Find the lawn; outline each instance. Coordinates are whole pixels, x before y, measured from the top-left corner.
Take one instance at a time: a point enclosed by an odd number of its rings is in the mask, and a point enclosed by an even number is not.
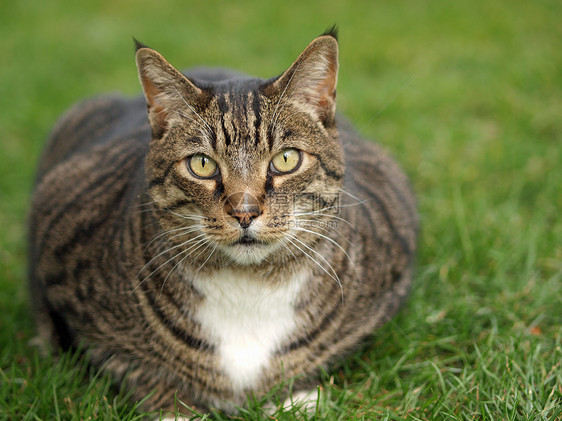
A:
[[[451,2],[397,0],[390,2],[324,0],[269,2],[120,1],[44,2],[25,0],[3,4],[0,19],[0,374],[0,420],[141,419],[144,414],[125,395],[71,354],[58,358],[38,356],[30,341],[34,335],[26,288],[26,217],[34,171],[45,137],[61,112],[83,97],[114,90],[130,95],[140,93],[134,64],[132,35],[161,52],[175,65],[182,68],[200,64],[229,66],[266,78],[282,72],[312,39],[336,22],[340,27],[341,69],[338,88],[339,110],[349,117],[366,137],[377,139],[395,156],[409,174],[418,197],[422,225],[414,287],[408,304],[394,321],[375,333],[366,349],[322,377],[321,389],[325,398],[310,419],[453,420],[562,420],[562,126],[562,4],[559,0],[511,1],[462,0]],[[237,419],[260,419],[260,402],[254,402]],[[278,412],[272,419],[293,419],[295,414]],[[226,419],[224,415],[214,412],[203,419]]]

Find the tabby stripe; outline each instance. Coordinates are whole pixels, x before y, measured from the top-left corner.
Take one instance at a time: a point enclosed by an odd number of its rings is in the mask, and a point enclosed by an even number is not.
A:
[[[187,199],[180,199],[170,205],[158,210],[167,211],[174,211],[189,204],[193,203],[193,200]]]
[[[151,355],[157,355],[160,359],[161,363],[169,366],[171,371],[176,371],[179,366],[182,373],[188,377],[192,384],[197,384],[210,391],[220,395],[222,391],[213,385],[207,382],[212,381],[217,374],[213,373],[206,363],[210,360],[206,358],[202,359],[195,356],[185,357],[174,352],[170,353],[166,353],[166,358],[156,346],[151,346]],[[139,292],[145,299],[153,313],[159,320],[162,327],[171,332],[176,339],[179,339],[180,343],[190,346],[193,352],[197,354],[202,353],[211,355],[214,351],[214,347],[204,341],[191,336],[171,323],[171,320],[167,318],[161,311],[157,303],[153,302],[153,297],[154,291],[143,289]],[[185,364],[189,361],[198,361],[197,367],[193,371],[190,364]],[[170,359],[171,355],[178,365],[172,365]],[[199,372],[207,376],[204,378],[195,374]],[[156,345],[164,346],[164,344],[159,340]],[[173,344],[169,344],[168,347],[173,346]],[[201,344],[201,348],[196,346]]]
[[[61,316],[59,311],[55,310],[48,301],[47,299],[43,299],[43,304],[47,310],[51,321],[53,322],[54,327],[59,344],[64,351],[66,351],[74,348],[75,338],[70,329],[66,321],[65,317]],[[58,310],[62,310],[64,314],[68,314],[67,311],[68,309],[66,307]]]
[[[321,159],[319,155],[319,154],[310,153],[310,155],[314,156],[318,161],[319,162],[321,167],[328,176],[334,179],[339,181],[343,178],[343,174],[339,174],[334,171],[330,170]]]
[[[372,190],[369,190],[374,186],[370,185],[364,185],[363,180],[359,180],[353,177],[353,173],[350,177],[354,178],[356,186],[361,187],[368,193],[369,199],[371,199],[375,202],[377,206],[376,208],[380,213],[387,224],[390,230],[395,237],[399,242],[402,248],[407,255],[410,255],[411,249],[409,245],[407,240],[399,234],[394,225],[392,221],[392,218],[383,200]]]
[[[171,332],[176,338],[196,351],[204,352],[202,351],[214,352],[214,345],[211,344],[202,339],[194,337],[184,330],[180,328],[169,318],[162,312],[152,295],[153,291],[142,289],[143,294],[155,315],[159,318],[161,325]]]
[[[261,105],[259,95],[257,91],[254,91],[252,95],[252,100],[251,104],[254,117],[255,117],[254,121],[255,139],[255,145],[257,146],[259,142],[260,138],[260,129],[262,124],[261,115]]]
[[[226,129],[225,122],[225,117],[229,111],[229,107],[227,103],[225,95],[221,95],[217,97],[217,104],[222,115],[221,121],[222,129],[225,140],[226,147],[227,145],[228,147],[231,143],[231,139]]]
[[[320,323],[316,324],[316,328],[302,337],[298,338],[287,346],[283,351],[290,352],[311,343],[317,338],[319,334],[327,330],[327,328],[333,321],[336,317],[338,312],[342,310],[342,303],[340,297],[340,286],[327,275],[322,274],[324,280],[330,284],[331,288],[327,291],[323,290],[323,295],[317,295],[317,303],[310,303],[309,307],[322,309],[324,311],[322,319]],[[341,261],[341,266],[338,272],[338,276],[342,275],[343,277],[348,271],[348,265],[349,263],[347,257],[343,257]],[[333,298],[333,302],[326,302],[326,299],[331,297]]]
[[[89,184],[86,185],[87,189],[82,187],[79,185],[75,185],[75,190],[72,191],[78,191],[77,195],[68,202],[61,212],[58,213],[56,219],[67,212],[69,208],[73,206],[75,201],[82,200],[82,196],[90,192],[91,186],[97,183],[104,182],[113,175],[115,175],[115,171],[114,168],[118,168],[131,158],[126,155],[126,150],[117,150],[115,154],[110,155],[110,160],[107,162],[108,166],[107,172],[101,174],[102,176]],[[49,216],[55,211],[56,207],[54,206],[49,206],[42,215],[43,219]],[[41,187],[44,183],[49,174],[48,173],[37,187]],[[121,157],[123,161],[119,161],[116,167],[116,160],[120,159]]]
[[[329,328],[323,331],[318,332],[322,334],[323,338],[315,343],[310,343],[312,350],[309,355],[314,359],[310,361],[310,366],[319,366],[326,363],[335,356],[340,355],[345,349],[349,349],[357,343],[357,339],[374,330],[374,326],[380,322],[380,316],[375,323],[371,325],[361,325],[359,330],[357,325],[345,323],[345,320],[341,320],[340,323],[335,323]],[[293,374],[298,374],[297,371],[300,370],[298,361],[291,364],[286,365],[285,369],[287,373],[296,372]],[[356,297],[349,297],[349,301],[355,301]],[[349,340],[354,337],[356,339]]]
[[[129,378],[134,378],[136,387],[141,387],[146,390],[145,397],[150,391],[155,391],[148,399],[152,402],[155,396],[159,396],[163,393],[170,393],[170,389],[166,388],[162,388],[160,373],[155,373],[154,369],[158,370],[158,364],[155,364],[155,356],[162,367],[170,373],[176,373],[182,375],[180,379],[182,382],[186,379],[193,379],[194,374],[189,365],[185,364],[185,360],[178,359],[176,353],[166,353],[166,356],[164,357],[165,350],[160,341],[152,344],[141,357],[142,359],[141,364],[145,365],[148,364],[153,369],[149,370],[145,367],[140,367],[129,373]],[[130,366],[130,361],[125,363]],[[173,355],[173,361],[169,358]],[[134,351],[140,350],[135,347]],[[174,367],[173,363],[178,363]],[[144,342],[148,345],[149,341]],[[126,356],[127,350],[124,350]]]
[[[37,249],[42,253],[45,249],[45,245],[50,236],[53,229],[60,221],[62,217],[68,213],[71,208],[75,207],[77,203],[81,203],[85,200],[93,201],[103,195],[107,193],[102,183],[116,179],[120,179],[121,175],[129,170],[128,166],[124,166],[126,162],[131,162],[130,157],[125,155],[115,155],[113,159],[108,162],[108,168],[111,168],[107,173],[95,179],[80,189],[78,194],[68,202],[65,205],[51,220],[40,241],[40,247]],[[89,197],[87,195],[92,193],[92,185],[96,187],[93,191],[97,193]],[[114,165],[117,158],[124,158],[115,165]],[[120,168],[117,173],[113,168]]]
[[[224,185],[222,181],[222,177],[219,177],[216,181],[216,187],[213,194],[216,199],[219,199],[222,195],[223,194],[225,189]]]
[[[55,273],[47,274],[43,276],[43,281],[46,286],[62,285],[64,282],[66,278],[66,273],[64,272],[57,272]]]
[[[211,148],[214,150],[216,150],[217,144],[217,139],[216,134],[214,130],[210,130],[210,137],[207,139],[209,139],[211,144]],[[208,130],[207,132],[209,132]]]
[[[150,180],[149,185],[149,189],[150,189],[155,186],[158,186],[163,185],[169,174],[171,170],[175,167],[176,163],[177,162],[174,162],[167,167],[162,175],[154,178]]]
[[[376,320],[371,318],[371,324],[358,326],[351,324],[342,323],[340,327],[344,328],[335,335],[327,335],[325,343],[321,343],[319,348],[323,351],[321,354],[315,354],[317,357],[314,365],[326,362],[331,356],[336,355],[347,348],[348,350],[351,344],[357,343],[357,338],[362,337],[371,332],[381,323],[381,319],[384,322],[386,318],[385,316],[389,316],[393,313],[393,309],[389,307],[389,303],[386,302],[377,306]],[[377,304],[374,299],[367,298],[373,305]],[[340,348],[339,352],[334,352],[334,348]],[[340,338],[340,340],[334,341],[334,338]],[[350,341],[350,337],[355,338],[356,339]]]
[[[70,241],[56,247],[54,251],[54,254],[59,261],[63,261],[68,252],[78,244],[87,242],[93,235],[97,233],[98,228],[107,222],[107,215],[105,212],[101,212],[101,217],[96,220],[90,220],[88,225],[84,225],[80,224],[76,229]],[[128,185],[124,185],[121,189],[117,190],[116,195],[108,206],[111,208],[115,207],[122,199],[123,192],[127,189]]]
[[[82,139],[87,138],[94,139],[100,137],[101,134],[110,130],[114,127],[114,122],[124,114],[122,108],[113,106],[113,103],[111,106],[104,109],[100,112],[99,109],[86,115],[87,121],[77,125],[75,130],[72,131],[74,139]]]
[[[407,199],[404,195],[406,193],[410,193],[409,190],[404,191],[396,186],[395,181],[398,182],[402,181],[406,185],[408,185],[408,181],[404,175],[400,173],[398,169],[389,168],[389,164],[382,160],[377,160],[374,164],[363,160],[365,157],[361,150],[355,142],[344,139],[344,147],[346,154],[346,163],[349,167],[351,165],[354,167],[358,165],[364,166],[364,169],[366,173],[374,172],[389,185],[391,189],[396,195],[400,203],[404,204],[409,214],[411,222],[417,220],[417,213],[415,207],[415,200],[412,202]],[[387,171],[383,171],[383,166]],[[398,177],[393,176],[398,175]]]
[[[225,141],[225,145],[228,147],[231,143],[231,138],[229,134],[226,129],[224,119],[222,119],[221,122],[223,133]]]
[[[89,260],[83,259],[79,259],[72,272],[72,277],[75,279],[79,279],[84,271],[89,270],[92,266],[92,262]]]
[[[125,254],[126,245],[125,236],[128,234],[134,236],[135,232],[131,225],[133,218],[129,217],[130,211],[135,202],[136,196],[136,189],[133,187],[126,192],[120,205],[120,209],[117,209],[117,212],[119,223],[113,225],[113,233],[112,237],[119,235],[119,245],[118,252]],[[139,179],[144,172],[141,165],[137,165],[137,171],[136,178]],[[130,259],[124,258],[117,260],[120,261],[127,261]],[[135,242],[129,238],[128,245]],[[134,182],[131,186],[135,186]],[[129,229],[125,229],[126,225]]]
[[[378,165],[374,167],[370,163],[360,160],[352,160],[353,166],[361,166],[362,169],[358,168],[359,172],[363,171],[367,172],[376,172],[376,173],[385,184],[387,184],[394,195],[398,201],[407,212],[409,217],[411,221],[415,221],[416,217],[415,204],[411,203],[404,195],[403,191],[396,187],[393,179],[388,176],[393,174],[392,170],[385,173]]]
[[[307,334],[295,340],[288,345],[285,349],[281,350],[278,354],[286,353],[294,351],[302,347],[312,343],[318,336],[321,332],[325,332],[328,326],[332,323],[335,318],[337,314],[341,309],[341,302],[339,298],[333,308],[331,308],[329,312],[325,313],[323,318],[314,330]]]
[[[158,317],[161,326],[172,333],[175,338],[179,339],[180,343],[188,346],[196,353],[214,353],[214,346],[201,339],[192,336],[172,323],[172,320],[166,317],[161,311],[157,303],[152,298],[154,291],[143,290],[141,292],[147,301],[154,315]],[[186,361],[190,360],[198,360],[195,356],[188,358],[178,358],[176,353],[167,354],[166,358],[163,358],[162,354],[158,353],[156,349],[152,348],[161,358],[162,363],[169,364],[170,355],[174,355],[174,359],[182,370],[190,379],[193,384],[198,384],[208,391],[220,396],[224,390],[217,389],[214,384],[208,384],[213,381],[217,374],[213,373],[207,365],[199,359],[195,372],[205,374],[205,378],[198,376],[190,369],[190,365],[186,365]],[[174,365],[173,370],[178,369]]]
[[[173,294],[169,293],[168,289],[164,287],[166,279],[162,279],[162,274],[165,272],[169,274],[172,270],[175,265],[175,262],[169,262],[167,268],[161,267],[157,262],[153,262],[147,270],[150,273],[152,273],[151,277],[148,281],[152,284],[152,290],[160,290],[159,294],[165,296],[175,309],[181,308],[186,302],[176,302]],[[144,257],[145,261],[152,257],[147,252]],[[168,259],[168,257],[164,256],[163,259]],[[166,304],[164,307],[169,308]]]
[[[64,122],[64,130],[56,133],[56,138],[66,141],[67,135],[71,134],[75,141],[68,146],[72,146],[67,153],[63,160],[64,162],[74,151],[73,146],[77,146],[81,143],[80,140],[86,138],[96,138],[93,135],[102,133],[112,128],[111,124],[108,124],[108,119],[111,119],[110,123],[117,120],[123,113],[122,109],[113,105],[114,98],[108,98],[108,100],[95,100],[90,102],[87,107],[79,109],[81,112],[75,115],[69,116],[69,120]]]
[[[267,195],[271,195],[275,193],[275,190],[273,184],[273,178],[269,171],[268,170],[266,177],[265,187],[265,191]]]
[[[125,144],[121,149],[117,150],[115,154],[109,154],[107,163],[108,167],[106,172],[100,172],[101,175],[96,182],[105,182],[110,176],[115,174],[115,168],[119,168],[127,161],[131,159],[131,156],[126,156],[127,152]],[[81,190],[82,186],[80,184],[76,183],[72,192],[78,192],[75,198],[70,199],[73,201],[80,198],[81,194],[88,193]],[[44,217],[49,216],[55,211],[56,207],[54,206],[49,206],[42,215]],[[52,172],[49,172],[44,176],[42,181],[38,185],[37,187],[41,187]],[[92,183],[85,185],[89,188],[96,183],[92,181]],[[67,211],[66,207],[63,212]],[[121,161],[117,160],[121,159]]]

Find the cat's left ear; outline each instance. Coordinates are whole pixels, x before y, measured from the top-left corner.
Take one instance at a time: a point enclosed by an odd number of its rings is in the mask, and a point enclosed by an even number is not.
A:
[[[171,65],[156,51],[137,42],[136,60],[140,81],[146,98],[149,120],[152,127],[154,139],[161,139],[173,120],[178,118],[178,110],[183,110],[187,113],[194,109],[192,105],[198,102],[202,96],[202,91]]]
[[[335,101],[338,70],[338,44],[335,36],[330,34],[321,36],[313,40],[286,72],[281,75],[272,85],[282,101],[286,100],[294,102],[319,119],[326,125],[332,124],[334,118],[336,105]]]

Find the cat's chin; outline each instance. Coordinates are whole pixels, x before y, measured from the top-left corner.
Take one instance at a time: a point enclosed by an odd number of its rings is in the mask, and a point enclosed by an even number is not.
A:
[[[269,256],[279,248],[280,244],[277,242],[267,244],[262,242],[250,243],[237,242],[227,246],[220,246],[222,252],[235,262],[241,265],[256,265],[262,263]]]

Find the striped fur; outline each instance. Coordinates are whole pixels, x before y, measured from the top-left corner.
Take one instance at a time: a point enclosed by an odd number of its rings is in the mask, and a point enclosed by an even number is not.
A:
[[[406,178],[396,164],[375,144],[361,140],[347,121],[335,115],[335,88],[337,77],[337,42],[330,33],[315,39],[283,75],[266,81],[219,69],[197,69],[182,76],[154,50],[138,45],[137,64],[145,98],[100,97],[83,102],[69,111],[56,126],[40,162],[30,217],[30,287],[39,331],[42,337],[69,350],[82,344],[94,364],[129,384],[138,400],[153,392],[144,405],[150,409],[173,409],[174,396],[198,408],[218,407],[228,411],[244,403],[249,393],[261,394],[284,379],[299,375],[300,386],[311,384],[319,367],[326,367],[347,353],[396,312],[408,293],[417,232],[416,206]],[[225,209],[227,199],[242,192],[261,210],[246,230]],[[280,175],[271,171],[271,157],[288,147],[301,151],[301,166],[291,174]],[[188,168],[185,159],[202,152],[216,161],[221,171],[212,179],[198,179]],[[254,351],[257,360],[247,358]]]

